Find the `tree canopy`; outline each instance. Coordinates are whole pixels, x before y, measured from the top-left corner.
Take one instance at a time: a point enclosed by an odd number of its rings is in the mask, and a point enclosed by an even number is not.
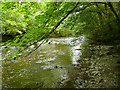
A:
[[[16,2],[2,2],[1,6],[2,8],[2,12],[1,16],[2,20],[0,21],[2,28],[1,33],[3,36],[3,42],[4,43],[0,44],[6,47],[3,47],[3,53],[6,53],[8,49],[9,50],[11,51],[9,53],[5,55],[5,58],[10,59],[14,59],[22,55],[26,55],[31,52],[38,48],[41,44],[36,44],[40,41],[42,41],[41,43],[49,41],[46,39],[50,37],[65,36],[76,36],[83,35],[87,37],[96,41],[108,42],[112,40],[117,43],[120,38],[119,39],[120,33],[120,28],[119,30],[120,22],[120,2],[113,3],[109,2],[40,2],[42,3],[34,2],[20,2],[22,3]],[[36,46],[32,49],[29,47],[33,45],[35,45]],[[15,49],[14,49],[10,47],[15,47]]]

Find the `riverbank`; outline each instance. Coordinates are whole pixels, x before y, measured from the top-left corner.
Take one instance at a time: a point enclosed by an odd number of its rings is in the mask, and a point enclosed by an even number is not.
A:
[[[93,45],[88,45],[90,46],[86,45],[85,47],[85,44],[82,48],[82,55],[80,56],[81,58],[79,60],[79,64],[74,67],[77,69],[77,70],[75,74],[70,78],[72,79],[68,81],[66,85],[64,85],[65,88],[69,88],[72,84],[72,88],[76,87],[77,88],[120,88],[120,84],[119,86],[120,80],[120,69],[119,71],[120,65],[119,61],[120,56],[119,53],[114,53],[115,50],[113,49],[112,53],[111,51],[111,47],[113,46]],[[74,82],[71,81],[75,80],[74,81]]]

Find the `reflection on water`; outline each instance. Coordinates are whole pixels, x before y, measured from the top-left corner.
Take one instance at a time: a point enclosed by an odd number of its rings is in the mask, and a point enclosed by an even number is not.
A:
[[[71,48],[73,47],[69,45],[71,44],[70,42],[75,38],[62,38],[58,39],[52,38],[49,41],[52,43],[50,44],[45,44],[43,45],[29,56],[30,57],[25,57],[24,59],[20,59],[13,62],[9,63],[6,61],[3,62],[3,68],[4,66],[3,73],[3,87],[8,88],[44,88],[51,88],[57,87],[57,82],[61,82],[62,84],[65,80],[69,79],[69,76],[74,69],[72,66],[72,57]]]
[[[75,50],[74,46],[72,49],[73,55],[72,60],[72,64],[78,64],[78,60],[81,58],[79,57],[83,54],[79,51],[81,50]]]
[[[114,62],[118,57],[119,59],[118,55],[116,59],[106,54],[108,50],[108,47],[107,49],[103,47],[92,46],[88,45],[89,44],[84,41],[86,40],[83,36],[76,38],[72,37],[73,38],[52,38],[49,40],[50,44],[44,44],[29,56],[22,59],[15,60],[14,62],[7,61],[3,61],[3,87],[6,88],[81,88],[102,87],[102,86],[106,87],[105,84],[106,84],[109,86],[113,84],[113,83],[109,85],[108,84],[109,84],[106,80],[107,80],[112,77],[106,78],[109,76],[105,75],[105,74],[107,70],[109,74],[110,72],[107,65],[105,66],[103,62],[105,60],[110,59],[112,63],[112,59],[115,59]],[[111,80],[115,82],[116,82],[115,79],[109,79]],[[82,45],[86,45],[86,47],[82,47]],[[110,74],[112,76],[116,76],[111,74]],[[116,83],[113,87],[117,85]],[[106,67],[103,69],[102,67]],[[103,84],[99,83],[102,82]]]

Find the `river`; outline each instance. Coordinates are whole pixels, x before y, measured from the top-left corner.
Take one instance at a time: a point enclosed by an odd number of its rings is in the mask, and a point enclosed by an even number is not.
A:
[[[81,37],[55,38],[51,38],[49,39],[49,43],[44,44],[31,54],[25,58],[16,60],[12,62],[7,61],[3,61],[3,70],[2,79],[3,77],[2,84],[3,88],[99,88],[103,87],[108,88],[114,88],[119,87],[120,79],[119,77],[120,73],[119,72],[120,64],[116,62],[118,62],[120,57],[118,53],[114,53],[114,50],[111,50],[112,46],[102,45],[93,45],[89,44],[87,39],[82,36]]]

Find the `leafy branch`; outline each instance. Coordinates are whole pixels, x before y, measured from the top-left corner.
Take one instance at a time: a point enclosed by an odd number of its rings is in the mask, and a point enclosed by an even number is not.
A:
[[[79,2],[77,2],[75,6],[72,8],[74,9],[72,9],[69,11],[68,11],[67,15],[60,20],[52,29],[49,33],[41,37],[43,38],[40,39],[44,41],[41,42],[43,43],[40,43],[35,49],[31,51],[26,55],[24,56],[28,56],[29,55],[36,50],[43,44],[45,40],[42,39],[44,39],[48,37],[51,33],[53,33],[62,22],[74,11],[77,6],[78,6]],[[36,44],[38,42],[34,42],[32,45]]]

